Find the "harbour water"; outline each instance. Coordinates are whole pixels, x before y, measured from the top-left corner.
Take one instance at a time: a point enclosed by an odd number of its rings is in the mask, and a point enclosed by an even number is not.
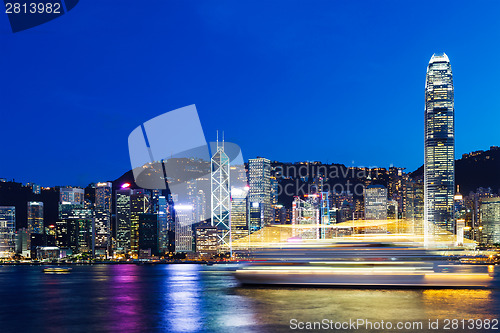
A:
[[[466,327],[468,319],[500,319],[500,285],[497,277],[493,289],[371,289],[327,288],[250,288],[240,286],[229,272],[230,267],[219,265],[210,266],[186,264],[164,265],[91,265],[74,266],[70,274],[43,274],[41,266],[0,266],[0,332],[246,332],[285,332],[298,325],[316,322],[344,323],[362,319],[375,325],[383,320],[394,325],[399,322],[422,323],[422,329],[417,328],[406,330],[344,327],[330,330],[337,332],[428,331],[429,320],[439,323],[438,329],[432,331],[461,332],[462,328],[445,330],[446,320],[465,320]],[[500,330],[498,324],[496,330],[475,327],[466,331],[472,332]]]

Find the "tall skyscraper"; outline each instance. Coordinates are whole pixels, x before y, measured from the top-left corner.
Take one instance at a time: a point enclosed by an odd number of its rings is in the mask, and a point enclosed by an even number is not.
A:
[[[131,189],[122,189],[116,191],[116,251],[123,254],[127,254],[130,250],[130,239],[131,223],[130,218],[131,214],[130,209],[130,202],[132,191]]]
[[[454,232],[453,206],[454,202],[454,173],[455,169],[454,160],[454,93],[452,72],[450,62],[446,53],[434,54],[430,60],[427,70],[425,94],[425,154],[424,177],[424,233],[428,235],[437,232],[436,226],[446,231]]]
[[[160,253],[164,253],[168,252],[169,236],[168,238],[169,228],[169,224],[168,217],[169,219],[168,208],[168,204],[165,196],[160,195],[158,198],[158,213],[157,211],[158,217],[158,247]]]
[[[142,189],[134,190],[130,198],[130,227],[131,225],[130,234],[130,246],[133,257],[138,257],[139,253],[139,219],[140,215],[145,213],[149,213],[150,205],[150,196]]]
[[[424,207],[424,186],[422,181],[409,180],[405,185],[406,189],[405,199],[406,209],[404,216],[406,220],[411,226],[415,234],[422,235],[423,233]]]
[[[192,205],[175,204],[174,208],[175,210],[175,252],[193,252],[193,234],[192,229],[194,214]]]
[[[231,207],[230,184],[230,159],[224,151],[224,142],[217,141],[217,150],[211,158],[211,224],[218,229],[218,237],[219,245],[230,248],[231,240],[230,211]]]
[[[0,258],[7,258],[12,256],[15,252],[15,227],[16,223],[15,206],[0,206]]]
[[[158,214],[144,213],[139,215],[139,237],[138,244],[139,252],[138,254],[140,258],[148,257],[152,255],[157,256],[159,248],[158,243],[159,237],[158,230]]]
[[[252,221],[252,232],[255,228],[259,229],[268,224],[272,223],[274,219],[274,215],[272,211],[271,170],[271,161],[261,157],[249,160],[249,198],[250,208],[258,207],[260,206],[261,215],[259,225]]]
[[[234,186],[231,190],[231,233],[233,241],[245,237],[249,235],[248,223],[247,219],[248,213],[248,205],[247,201],[248,187],[240,188],[234,188]]]
[[[108,182],[101,182],[96,184],[95,197],[95,209],[94,213],[95,235],[95,243],[96,253],[99,254],[106,255],[110,243],[111,221],[111,209],[112,183]]]
[[[27,204],[28,233],[30,234],[32,233],[43,234],[44,232],[44,227],[43,202],[39,202],[29,201]]]
[[[366,187],[364,197],[365,219],[370,220],[387,220],[387,190],[384,186],[380,185],[371,185]]]
[[[79,252],[81,253],[90,252],[94,253],[94,244],[95,240],[94,235],[93,217],[92,210],[86,207],[82,204],[72,204],[65,201],[59,204],[59,218],[62,223],[56,222],[56,244],[61,247],[68,247],[74,252]],[[58,235],[58,232],[66,234]]]

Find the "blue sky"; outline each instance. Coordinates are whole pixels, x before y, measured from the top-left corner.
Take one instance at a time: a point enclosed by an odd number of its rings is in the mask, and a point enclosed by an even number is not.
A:
[[[259,156],[282,161],[316,160],[363,166],[400,166],[412,171],[423,163],[424,84],[427,63],[434,52],[446,52],[450,58],[454,75],[456,122],[456,155],[499,144],[500,66],[498,61],[500,33],[500,2],[432,1],[192,1],[152,1],[104,0],[100,1],[82,1],[71,11],[57,19],[29,30],[12,34],[6,14],[0,14],[0,59],[2,64],[1,103],[2,116],[0,177],[45,185],[85,185],[91,182],[115,179],[130,168],[127,143],[128,134],[143,122],[167,111],[196,103],[207,140],[214,141],[217,129],[225,131],[226,140],[239,144],[246,159]]]

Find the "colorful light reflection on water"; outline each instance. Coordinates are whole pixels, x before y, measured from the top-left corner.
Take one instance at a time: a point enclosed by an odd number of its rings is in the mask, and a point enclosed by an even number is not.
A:
[[[248,332],[289,331],[289,321],[293,318],[306,321],[320,320],[324,318],[339,320],[362,317],[373,320],[424,320],[440,318],[493,318],[500,313],[500,290],[442,289],[434,290],[406,289],[399,290],[296,288],[241,288],[224,267],[181,264],[177,265],[110,265],[76,266],[69,275],[48,275],[42,273],[40,267],[18,266],[0,266],[0,326],[3,332],[65,332],[164,332]]]

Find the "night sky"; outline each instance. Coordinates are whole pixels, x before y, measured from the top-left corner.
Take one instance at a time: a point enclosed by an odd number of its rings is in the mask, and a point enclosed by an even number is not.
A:
[[[500,144],[498,125],[500,120],[500,63],[500,1],[292,1],[164,1],[99,0],[81,2],[71,11],[57,19],[26,31],[12,33],[6,15],[0,12],[0,58],[2,66],[0,140],[1,144],[0,177],[45,185],[80,185],[117,178],[130,168],[127,139],[131,131],[144,122],[165,112],[196,103],[207,141],[215,141],[216,129],[225,130],[225,140],[240,144],[245,159],[261,156],[280,161],[314,160],[360,166],[400,166],[412,171],[423,163],[424,92],[426,67],[433,52],[446,52],[450,58],[454,76],[456,121],[456,155]]]

